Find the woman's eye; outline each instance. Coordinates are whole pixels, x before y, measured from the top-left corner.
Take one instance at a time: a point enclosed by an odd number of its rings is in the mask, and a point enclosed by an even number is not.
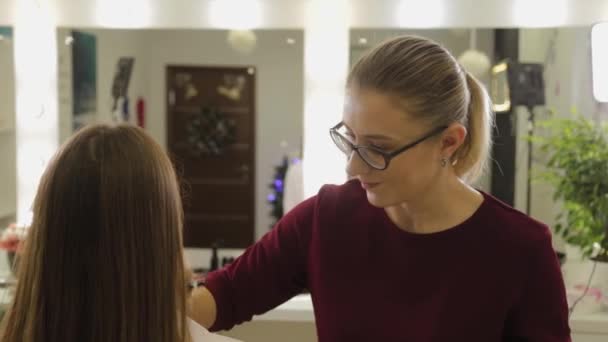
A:
[[[387,146],[374,144],[370,144],[369,146],[375,149],[381,150],[382,151],[386,151],[390,150]]]
[[[388,152],[389,150],[390,149],[386,148],[380,146],[372,145],[368,145],[375,150],[382,152]]]

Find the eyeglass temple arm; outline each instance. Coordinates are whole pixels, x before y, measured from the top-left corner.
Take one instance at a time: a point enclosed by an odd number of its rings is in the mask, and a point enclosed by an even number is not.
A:
[[[387,156],[393,157],[406,150],[415,146],[419,144],[425,140],[443,131],[449,127],[447,126],[441,126],[434,130],[430,132],[430,133],[415,141],[403,147],[402,147],[395,151],[388,153],[387,152]]]

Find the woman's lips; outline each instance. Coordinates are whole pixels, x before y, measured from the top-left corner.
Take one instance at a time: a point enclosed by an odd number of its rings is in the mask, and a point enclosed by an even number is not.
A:
[[[376,187],[381,183],[377,182],[367,182],[361,181],[361,185],[363,189],[368,190],[369,190]]]

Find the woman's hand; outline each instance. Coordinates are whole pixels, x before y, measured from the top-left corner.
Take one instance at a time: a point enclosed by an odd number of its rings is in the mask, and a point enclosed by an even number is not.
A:
[[[187,290],[187,304],[188,316],[202,326],[208,329],[212,326],[216,319],[217,312],[215,300],[213,296],[204,286],[198,287],[192,287],[193,281],[204,279],[204,276],[195,274],[184,260],[184,273],[185,283]]]
[[[211,292],[204,287],[193,288],[188,297],[188,316],[199,324],[208,329],[215,323],[217,313],[216,302]]]

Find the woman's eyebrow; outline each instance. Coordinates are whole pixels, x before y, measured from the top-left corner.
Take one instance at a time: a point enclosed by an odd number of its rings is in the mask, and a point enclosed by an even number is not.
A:
[[[361,136],[362,138],[376,140],[387,141],[391,141],[395,140],[395,139],[389,136],[378,134],[367,134]],[[343,125],[350,134],[352,134],[353,131],[344,123]]]
[[[395,140],[391,137],[377,134],[367,134],[369,135],[364,135],[361,137],[368,139],[377,140],[390,141]]]

